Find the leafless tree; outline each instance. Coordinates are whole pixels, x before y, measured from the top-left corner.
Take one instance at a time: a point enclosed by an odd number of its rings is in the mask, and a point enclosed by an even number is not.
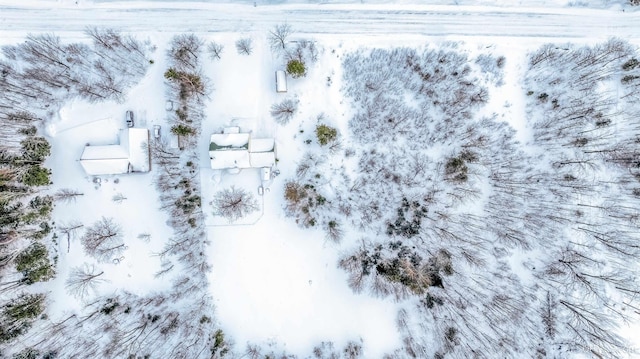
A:
[[[340,242],[342,238],[344,233],[342,228],[341,223],[335,220],[329,220],[325,226],[326,238],[336,243]]]
[[[285,23],[286,24],[280,24],[275,26],[273,30],[270,30],[268,40],[272,51],[276,52],[280,52],[286,50],[286,43],[288,36],[292,33],[292,29],[290,25]]]
[[[80,299],[83,299],[95,293],[98,286],[107,280],[100,278],[104,273],[104,272],[97,269],[95,265],[86,263],[82,266],[73,268],[66,282],[67,291],[72,295]]]
[[[75,202],[78,196],[81,196],[85,194],[83,193],[82,193],[77,190],[65,188],[64,188],[57,191],[54,196],[54,199],[58,201],[65,202]]]
[[[248,358],[253,359],[258,359],[262,357],[263,357],[261,347],[255,344],[247,343],[247,346],[245,350],[245,354]]]
[[[198,57],[200,53],[203,41],[193,34],[182,34],[174,37],[172,40],[169,51],[169,55],[171,59],[175,64],[178,69],[191,71],[198,69]]]
[[[68,249],[67,252],[69,252],[70,248],[70,242],[71,238],[75,238],[77,234],[77,230],[83,227],[82,223],[78,221],[72,221],[68,223],[64,224],[63,222],[58,228],[63,235],[64,233],[67,237],[67,245]]]
[[[231,222],[235,221],[259,210],[260,208],[253,194],[233,186],[217,193],[213,199],[214,213],[227,219]]]
[[[151,234],[149,233],[141,233],[136,237],[144,242],[149,242],[151,238]]]
[[[207,46],[207,52],[208,52],[211,59],[212,60],[219,60],[221,59],[221,55],[223,51],[224,47],[223,45],[218,43],[214,41],[211,41]]]
[[[117,204],[121,204],[121,203],[128,198],[121,193],[117,193],[112,197],[112,201]]]
[[[299,102],[298,98],[286,98],[282,102],[271,105],[271,114],[276,122],[282,125],[286,125],[293,117],[298,110]]]
[[[92,226],[88,228],[81,240],[84,248],[88,254],[94,256],[99,262],[107,262],[121,255],[126,250],[123,240],[121,227],[111,218],[103,218],[97,222]]]
[[[252,39],[250,38],[241,38],[236,41],[236,47],[238,54],[245,55],[249,55],[251,54],[253,50]]]

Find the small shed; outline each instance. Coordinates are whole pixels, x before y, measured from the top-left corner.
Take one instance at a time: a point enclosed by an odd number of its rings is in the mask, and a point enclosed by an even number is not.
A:
[[[281,70],[277,70],[275,76],[276,74],[276,92],[281,93],[286,93],[287,91],[286,75],[285,71]]]

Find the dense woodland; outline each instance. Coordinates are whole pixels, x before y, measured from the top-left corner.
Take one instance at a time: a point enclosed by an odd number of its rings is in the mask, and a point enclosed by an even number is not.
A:
[[[628,43],[615,39],[590,47],[546,45],[530,54],[524,82],[527,128],[532,134],[532,143],[522,144],[514,141],[514,130],[494,116],[477,116],[493,91],[499,91],[505,58],[482,54],[472,59],[454,44],[420,50],[406,48],[365,50],[350,54],[343,60],[344,91],[354,111],[345,140],[338,146],[317,146],[302,157],[295,177],[285,185],[288,212],[302,227],[320,226],[347,251],[338,264],[348,272],[352,290],[382,297],[391,296],[405,304],[397,317],[404,344],[393,356],[422,358],[563,357],[579,352],[599,357],[621,356],[631,348],[616,333],[621,323],[638,320],[637,299],[638,211],[640,207],[640,136],[638,124],[638,51]]]
[[[343,59],[342,91],[352,111],[347,133],[340,133],[330,118],[318,115],[314,142],[300,158],[294,175],[285,182],[285,213],[304,228],[324,230],[327,239],[343,253],[337,265],[348,273],[348,284],[355,292],[396,300],[402,307],[396,317],[403,344],[387,358],[421,358],[570,357],[576,353],[597,357],[619,357],[629,353],[629,346],[617,333],[622,322],[638,320],[638,224],[640,200],[640,52],[626,42],[615,39],[594,46],[546,45],[530,53],[521,78],[526,99],[526,129],[532,135],[529,144],[515,141],[515,130],[495,115],[482,115],[493,91],[501,91],[507,59],[487,52],[472,56],[457,43],[417,48],[369,49],[348,53]],[[110,358],[293,358],[297,356],[250,344],[236,344],[218,327],[207,282],[206,233],[201,197],[197,142],[204,116],[204,99],[211,94],[210,80],[203,75],[202,59],[223,57],[223,47],[191,35],[175,35],[166,54],[169,64],[164,73],[167,97],[177,105],[169,116],[172,132],[181,137],[182,149],[173,148],[164,137],[151,143],[158,194],[174,231],[161,254],[162,267],[156,275],[173,283],[169,291],[141,297],[125,292],[107,297],[95,297],[95,289],[102,279],[99,264],[119,255],[123,245],[120,225],[109,218],[96,218],[94,222],[54,226],[50,217],[54,204],[82,194],[67,189],[45,196],[51,170],[43,165],[51,150],[41,126],[67,100],[80,97],[91,101],[124,100],[127,89],[145,76],[153,49],[152,45],[110,30],[89,29],[90,44],[66,44],[54,35],[31,35],[23,44],[3,47],[0,83],[0,242],[0,348],[0,357],[27,358],[105,357]],[[48,318],[45,286],[32,286],[55,277],[57,240],[77,234],[84,249],[98,264],[74,269],[66,282],[70,295],[86,300],[83,311],[54,322]],[[292,29],[279,26],[271,35],[271,48],[285,59],[311,64],[319,57],[315,44],[304,41],[288,52],[284,44]],[[322,341],[305,358],[365,358],[362,343],[350,342],[343,349]],[[275,121],[284,125],[296,118],[298,99],[287,98],[271,107]],[[244,215],[232,207],[229,217]]]

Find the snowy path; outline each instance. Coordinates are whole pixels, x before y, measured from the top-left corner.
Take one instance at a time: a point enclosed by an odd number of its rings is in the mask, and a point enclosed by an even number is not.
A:
[[[265,31],[276,24],[286,22],[292,25],[298,33],[366,35],[410,34],[436,36],[507,36],[512,37],[607,38],[613,36],[627,38],[637,35],[640,28],[640,12],[624,12],[616,10],[573,8],[544,8],[465,6],[379,5],[361,4],[339,5],[319,5],[299,4],[259,6],[194,2],[110,2],[81,4],[28,1],[15,5],[16,1],[0,0],[0,31],[6,37],[22,37],[25,31],[36,32],[81,32],[88,26],[106,26],[134,32],[147,31],[174,32],[238,32]]]

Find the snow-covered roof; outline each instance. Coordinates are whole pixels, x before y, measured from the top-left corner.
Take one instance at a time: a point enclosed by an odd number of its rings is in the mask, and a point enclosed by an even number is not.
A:
[[[128,140],[129,160],[132,166],[132,171],[137,172],[148,172],[150,168],[149,141],[149,130],[145,128],[130,128],[128,131]]]
[[[250,160],[249,151],[245,149],[242,150],[224,150],[210,151],[211,167],[213,169],[245,168],[251,168]]]
[[[85,146],[82,154],[80,158],[80,162],[86,173],[92,175],[124,174],[130,171],[139,172],[148,172],[150,169],[149,160],[148,129],[135,128],[131,128],[120,132],[120,144],[115,145]]]
[[[277,71],[276,72],[276,91],[279,92],[287,92],[286,74],[283,70],[279,70]]]
[[[86,146],[80,158],[80,162],[86,173],[90,175],[123,174],[128,172],[129,164],[128,154],[125,147],[118,145],[107,145],[103,146]]]
[[[275,165],[275,152],[249,152],[250,159],[250,163],[251,167],[259,168],[260,167],[270,167]]]
[[[211,135],[211,141],[209,147],[209,152],[212,169],[227,169],[236,168],[238,169],[249,168],[270,167],[275,165],[275,142],[273,138],[262,138],[258,139],[250,138],[250,133],[229,133],[225,128],[225,133]]]
[[[80,159],[83,160],[92,160],[115,159],[128,159],[128,154],[127,150],[123,146],[117,145],[91,146],[90,145],[85,147]]]
[[[250,134],[248,133],[221,133],[219,134],[212,134],[210,144],[210,151],[211,151],[229,148],[243,148],[248,149],[249,138]]]
[[[121,174],[128,173],[129,166],[129,162],[128,158],[120,158],[116,159],[89,159],[81,160],[80,162],[85,171],[89,175],[98,175]]]
[[[275,142],[273,138],[251,138],[249,144],[249,152],[267,152],[274,151]]]

